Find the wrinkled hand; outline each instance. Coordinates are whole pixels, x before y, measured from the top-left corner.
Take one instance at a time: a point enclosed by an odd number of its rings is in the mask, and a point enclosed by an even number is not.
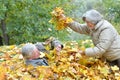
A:
[[[81,50],[77,52],[81,54],[81,55],[85,55],[85,52]]]
[[[60,15],[60,20],[66,20],[68,18],[63,14]]]

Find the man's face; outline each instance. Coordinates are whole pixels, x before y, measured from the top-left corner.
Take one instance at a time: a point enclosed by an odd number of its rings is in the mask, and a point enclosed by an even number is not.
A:
[[[95,26],[96,25],[86,20],[84,21],[88,24],[87,25],[90,29],[94,29]]]
[[[33,54],[31,58],[31,59],[35,59],[39,58],[40,54],[39,50],[36,48],[35,48],[33,52]]]

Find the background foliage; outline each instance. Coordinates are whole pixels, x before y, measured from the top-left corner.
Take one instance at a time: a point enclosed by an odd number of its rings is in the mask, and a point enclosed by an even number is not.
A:
[[[88,10],[93,8],[96,9],[102,13],[105,17],[105,19],[109,20],[115,26],[118,31],[120,31],[119,25],[120,19],[120,5],[119,7],[120,1],[118,0],[89,0],[67,0],[0,0],[0,28],[1,26],[0,34],[3,39],[2,40],[4,44],[19,44],[29,42],[33,42],[43,41],[47,38],[51,36],[58,38],[63,41],[70,40],[75,40],[90,38],[86,36],[85,37],[78,34],[68,29],[61,31],[58,32],[58,31],[54,29],[53,25],[48,22],[51,18],[50,12],[56,7],[58,6],[63,8],[66,13],[65,14],[70,17],[79,22],[82,22],[81,17],[84,12]],[[5,38],[8,37],[8,43]],[[4,27],[3,25],[2,23],[4,23]],[[8,36],[5,37],[5,34],[6,35]],[[77,35],[76,37],[73,35]],[[6,29],[3,29],[4,28]]]

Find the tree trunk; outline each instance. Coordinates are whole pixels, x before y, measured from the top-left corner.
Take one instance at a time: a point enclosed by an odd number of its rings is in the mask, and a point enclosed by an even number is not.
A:
[[[6,32],[6,27],[5,20],[1,20],[1,27],[3,39],[3,43],[6,45],[9,45],[9,40],[8,36]]]

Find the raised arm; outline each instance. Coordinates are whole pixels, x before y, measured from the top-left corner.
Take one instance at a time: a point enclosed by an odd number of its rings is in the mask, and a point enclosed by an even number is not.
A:
[[[68,23],[68,27],[69,27],[76,32],[81,33],[79,34],[84,34],[89,35],[90,31],[90,30],[87,26],[86,24],[81,24],[77,22],[73,21],[74,22]]]

